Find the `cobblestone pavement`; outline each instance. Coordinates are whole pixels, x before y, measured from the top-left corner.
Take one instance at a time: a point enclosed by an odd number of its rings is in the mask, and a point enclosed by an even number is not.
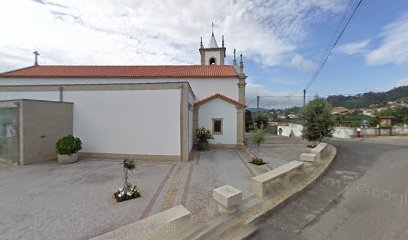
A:
[[[214,149],[206,152],[195,152],[192,161],[186,162],[140,162],[131,177],[137,181],[142,197],[117,204],[113,197],[113,192],[122,185],[122,160],[82,160],[74,164],[60,165],[54,162],[23,166],[0,165],[0,239],[87,239],[115,229],[119,227],[141,219],[177,205],[182,204],[193,213],[193,219],[203,223],[209,223],[218,217],[215,203],[212,199],[212,189],[228,184],[243,192],[243,204],[241,211],[249,208],[262,201],[249,191],[251,177],[266,171],[265,168],[261,168],[248,163],[250,156],[246,150],[238,149]],[[300,153],[299,147],[306,146],[297,139],[273,138],[268,140],[262,147],[261,156],[267,160],[270,168],[281,165],[288,160],[294,160],[298,158]],[[254,151],[251,146],[249,150]]]

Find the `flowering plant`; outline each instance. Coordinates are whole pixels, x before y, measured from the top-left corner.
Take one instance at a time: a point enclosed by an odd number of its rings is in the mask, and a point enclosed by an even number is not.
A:
[[[208,139],[213,139],[213,137],[210,131],[211,130],[206,129],[203,127],[199,128],[198,127],[196,135],[200,142],[208,142]]]
[[[126,159],[123,161],[124,173],[124,183],[123,188],[119,188],[114,194],[115,197],[118,202],[135,198],[140,197],[136,184],[134,184],[128,183],[128,173],[136,168],[136,163],[131,159]]]
[[[114,195],[117,201],[119,202],[130,199],[136,198],[140,196],[136,185],[134,184],[129,184],[124,188],[119,188],[117,192],[114,193]]]

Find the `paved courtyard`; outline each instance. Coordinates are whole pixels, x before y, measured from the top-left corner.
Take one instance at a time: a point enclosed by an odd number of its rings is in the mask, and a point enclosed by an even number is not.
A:
[[[117,204],[112,194],[116,189],[122,185],[123,177],[122,160],[98,160],[86,159],[73,164],[60,165],[55,162],[24,166],[14,166],[0,165],[0,215],[0,239],[87,239],[128,224],[177,205],[182,204],[193,213],[193,219],[205,224],[217,218],[216,205],[212,198],[212,189],[228,184],[243,192],[243,205],[240,209],[246,209],[262,201],[249,191],[251,177],[264,172],[266,168],[260,168],[248,163],[250,156],[245,150],[231,149],[214,149],[209,151],[195,153],[192,162],[139,162],[137,168],[131,176],[138,184],[142,197]],[[262,148],[261,156],[267,160],[270,168],[278,166],[299,156],[299,146],[303,146],[298,139],[293,139],[278,146],[281,141],[288,141],[282,138],[274,138],[268,140]],[[254,151],[250,146],[249,150]],[[270,146],[276,143],[274,147]]]
[[[309,152],[311,149],[307,147],[308,143],[307,141],[303,141],[301,138],[295,137],[292,138],[273,135],[267,135],[265,142],[261,144],[261,149],[259,154],[262,159],[267,162],[268,167],[272,168],[272,169],[282,165],[290,161],[299,160],[300,153]],[[248,144],[247,148],[250,153],[255,154],[256,152],[256,146],[253,144]],[[251,136],[247,133],[246,138],[248,143],[252,142],[250,141]]]

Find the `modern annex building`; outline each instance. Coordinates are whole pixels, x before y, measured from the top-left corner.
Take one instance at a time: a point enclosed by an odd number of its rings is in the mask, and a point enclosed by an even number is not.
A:
[[[223,38],[221,48],[212,33],[208,47],[204,47],[202,42],[199,50],[201,57],[201,65],[161,66],[47,66],[37,65],[0,74],[0,159],[12,161],[22,164],[48,160],[55,158],[54,145],[57,139],[70,133],[81,138],[83,142],[82,156],[93,157],[132,157],[142,159],[178,159],[184,161],[188,160],[195,141],[195,130],[201,126],[211,130],[214,136],[210,143],[216,145],[239,146],[244,144],[245,79],[242,58],[238,66],[235,57],[232,65],[224,65],[226,49]]]

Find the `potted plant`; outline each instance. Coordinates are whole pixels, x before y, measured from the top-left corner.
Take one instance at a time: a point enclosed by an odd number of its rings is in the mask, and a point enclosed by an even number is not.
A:
[[[124,182],[123,187],[118,189],[119,190],[114,193],[114,197],[116,198],[117,202],[121,202],[127,200],[140,197],[140,195],[137,187],[136,184],[132,184],[128,182],[128,173],[135,169],[136,165],[134,161],[130,159],[125,159],[123,163],[124,171]]]
[[[206,129],[203,127],[199,128],[198,127],[196,135],[198,139],[198,150],[199,150],[203,151],[208,150],[208,141],[209,139],[213,139],[213,137],[210,131],[211,130]]]
[[[68,135],[58,140],[56,144],[56,149],[58,156],[58,163],[64,164],[66,163],[70,163],[77,162],[78,160],[78,153],[82,148],[82,143],[80,139],[71,135]]]

